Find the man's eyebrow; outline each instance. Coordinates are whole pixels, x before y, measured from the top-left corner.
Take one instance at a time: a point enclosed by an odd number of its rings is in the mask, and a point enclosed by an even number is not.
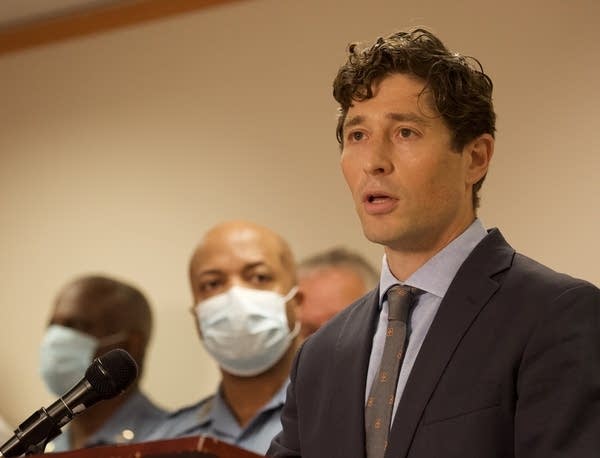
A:
[[[346,119],[343,125],[344,130],[350,127],[352,127],[360,124],[364,122],[364,116],[358,115],[347,118],[346,118]]]
[[[396,121],[404,122],[408,121],[409,122],[413,122],[422,125],[427,126],[431,123],[424,117],[417,114],[411,112],[405,113],[399,113],[391,112],[386,115],[386,118]]]
[[[204,276],[207,275],[221,275],[224,273],[220,270],[215,268],[212,268],[204,270],[198,272],[196,276],[199,278]]]
[[[265,267],[270,268],[270,267],[266,262],[262,261],[258,261],[256,262],[248,263],[243,267],[243,271],[247,273],[258,267]]]
[[[389,119],[394,121],[405,122],[412,122],[425,126],[431,125],[428,119],[415,113],[410,112],[402,113],[395,112],[387,113],[385,117]],[[343,126],[344,130],[350,127],[362,124],[365,120],[365,117],[361,115],[357,115],[346,119]]]

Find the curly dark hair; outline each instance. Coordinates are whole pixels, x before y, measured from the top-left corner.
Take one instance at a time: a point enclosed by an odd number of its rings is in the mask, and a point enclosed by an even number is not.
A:
[[[425,85],[420,95],[427,94],[427,101],[440,115],[452,133],[452,148],[459,153],[467,143],[482,134],[487,133],[494,136],[496,115],[493,108],[492,97],[493,84],[489,76],[485,74],[481,65],[477,59],[450,52],[438,38],[427,30],[419,28],[409,31],[395,33],[385,38],[381,37],[371,46],[360,50],[357,43],[349,45],[347,62],[340,68],[333,84],[333,96],[340,105],[338,122],[336,132],[338,142],[343,148],[343,127],[348,110],[354,101],[362,101],[373,97],[373,85],[389,75],[400,73],[414,76],[424,81]],[[478,192],[485,177],[473,185],[473,208],[477,208],[479,204]]]

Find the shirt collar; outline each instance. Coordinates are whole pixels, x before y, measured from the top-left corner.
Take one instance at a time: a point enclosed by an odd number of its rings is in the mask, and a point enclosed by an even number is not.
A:
[[[234,437],[240,436],[243,432],[238,423],[233,413],[229,407],[222,393],[221,386],[217,391],[213,399],[210,410],[202,423],[206,425],[210,423],[212,428],[224,434]],[[281,408],[285,403],[288,381],[282,385],[282,386],[268,402],[258,411],[254,417],[248,424],[249,427],[254,421],[258,417],[264,413],[272,410]]]
[[[459,268],[475,247],[488,234],[479,218],[475,220],[466,230],[430,259],[407,279],[404,283],[395,278],[388,265],[386,254],[383,255],[379,289],[379,308],[382,306],[387,290],[395,284],[404,284],[418,288],[441,298],[445,295]]]

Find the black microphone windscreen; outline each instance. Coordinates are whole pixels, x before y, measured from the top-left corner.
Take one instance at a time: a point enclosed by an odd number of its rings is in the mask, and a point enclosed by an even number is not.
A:
[[[105,399],[112,398],[126,389],[138,375],[138,367],[134,359],[125,350],[119,349],[114,349],[95,359],[86,371],[85,378],[90,384],[95,391]]]

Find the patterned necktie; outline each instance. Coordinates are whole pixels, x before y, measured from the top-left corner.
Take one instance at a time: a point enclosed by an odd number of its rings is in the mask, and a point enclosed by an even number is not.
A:
[[[421,291],[415,288],[401,285],[395,285],[387,291],[387,299],[389,308],[388,319],[388,325],[383,353],[379,369],[372,385],[365,409],[366,454],[367,458],[382,458],[385,452],[394,402],[398,375],[404,354],[406,339],[407,319],[410,308]]]

